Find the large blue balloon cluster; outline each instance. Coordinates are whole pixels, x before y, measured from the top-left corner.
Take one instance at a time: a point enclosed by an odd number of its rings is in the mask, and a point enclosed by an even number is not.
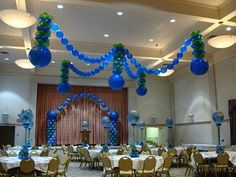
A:
[[[214,112],[212,116],[213,121],[215,122],[216,126],[219,126],[217,127],[221,126],[224,119],[224,114],[220,111],[216,111],[218,112]]]
[[[208,62],[204,59],[205,57],[205,51],[204,49],[205,45],[203,41],[202,36],[199,31],[192,33],[192,38],[193,38],[192,42],[193,54],[195,58],[193,59],[191,63],[190,68],[193,74],[200,76],[204,74],[208,71],[209,66]]]
[[[118,135],[117,124],[119,117],[119,113],[117,112],[110,112],[109,116],[110,120],[109,130],[110,132],[110,144],[113,146],[117,146],[118,144]]]
[[[86,131],[88,131],[89,127],[88,122],[87,121],[83,121],[81,126],[81,130]]]
[[[21,146],[21,149],[18,155],[18,157],[20,160],[24,160],[32,158],[31,157],[29,153],[29,146],[26,144],[25,144]]]
[[[47,145],[51,146],[55,146],[56,144],[56,126],[57,112],[53,110],[49,110],[51,111],[48,111],[47,116],[47,131],[46,129],[47,133]]]
[[[173,119],[169,117],[169,118],[166,119],[166,124],[167,128],[172,128],[173,124],[174,124],[174,120]]]
[[[53,17],[44,12],[44,13],[40,15],[38,19],[37,30],[35,38],[36,42],[34,47],[30,50],[29,55],[29,59],[32,64],[37,67],[42,67],[46,66],[50,63],[51,59],[51,53],[49,49],[48,50],[50,33],[51,23]]]

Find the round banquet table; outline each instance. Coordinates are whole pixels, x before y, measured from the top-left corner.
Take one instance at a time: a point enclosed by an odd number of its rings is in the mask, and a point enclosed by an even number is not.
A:
[[[17,157],[0,157],[0,162],[2,165],[2,166],[6,171],[13,168],[18,168],[20,165],[21,160]],[[34,160],[35,164],[35,169],[41,171],[45,171],[47,170],[49,161],[53,158],[51,157],[35,157],[35,156],[31,158]]]
[[[138,169],[142,169],[143,168],[143,164],[144,160],[150,155],[146,155],[140,154],[140,156],[136,158],[131,158],[130,156],[124,155],[120,155],[108,156],[111,162],[112,168],[120,166],[118,164],[119,160],[123,157],[128,157],[132,160],[133,164],[133,169],[138,170]],[[164,162],[163,157],[159,156],[154,156],[156,159],[156,165],[155,170],[157,170],[161,165]]]
[[[15,149],[13,150],[9,150],[5,151],[9,154],[10,152],[14,152],[18,155],[19,155],[20,149]],[[30,150],[29,153],[32,151],[36,151],[39,155],[43,150]]]
[[[91,158],[95,158],[99,156],[100,152],[102,149],[88,149],[89,153]],[[116,155],[116,154],[118,150],[119,149],[109,149],[108,153],[111,155]]]

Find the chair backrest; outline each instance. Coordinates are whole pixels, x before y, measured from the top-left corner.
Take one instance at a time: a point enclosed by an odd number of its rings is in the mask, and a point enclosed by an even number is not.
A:
[[[83,148],[82,151],[83,156],[85,160],[90,161],[91,159],[90,154],[88,150],[89,149]]]
[[[13,151],[9,151],[11,152],[7,153],[9,157],[16,157],[17,155],[17,153]]]
[[[73,147],[74,146],[70,145],[66,147],[68,148],[67,149],[68,153],[73,153],[74,149],[73,151]]]
[[[169,154],[169,155],[166,156],[164,160],[163,167],[163,168],[170,169],[173,161],[173,156]]]
[[[116,154],[117,155],[122,155],[124,150],[122,148],[118,149],[118,150]]]
[[[3,177],[6,172],[2,166],[1,161],[0,164],[0,174],[3,174]]]
[[[40,154],[41,157],[48,156],[49,152],[48,150],[43,150]]]
[[[229,157],[228,153],[224,152],[223,153],[219,153],[217,156],[217,164],[220,165],[228,165],[229,161]]]
[[[192,153],[192,151],[193,147],[191,146],[190,146],[186,148],[186,151],[189,157],[191,157]]]
[[[0,150],[0,154],[3,158],[3,156],[8,156],[8,153],[4,150]]]
[[[168,154],[173,154],[171,155],[175,156],[177,155],[177,151],[174,147],[173,149],[169,149],[168,152]]]
[[[148,157],[144,160],[143,167],[143,171],[146,170],[153,170],[154,172],[156,164],[156,158],[154,156],[150,156]]]
[[[40,156],[40,154],[36,151],[30,151],[30,156]]]
[[[67,158],[67,159],[65,163],[65,165],[63,171],[66,173],[68,169],[69,165],[71,161],[71,157],[70,154]]]
[[[39,147],[38,146],[34,146],[30,149],[33,150],[39,150]]]
[[[28,174],[26,173],[32,173],[33,172],[35,168],[35,164],[34,160],[30,159],[24,159],[26,160],[22,160],[20,163],[20,172]]]
[[[188,164],[190,163],[190,159],[187,152],[184,150],[185,151],[181,151],[183,152],[181,153],[183,157],[185,163]]]
[[[132,171],[133,169],[133,164],[132,160],[128,157],[122,157],[119,161],[119,163],[118,161],[120,171]]]
[[[63,154],[59,156],[60,161],[60,165],[65,165],[69,156],[68,154]]]
[[[104,168],[106,169],[110,169],[111,167],[111,161],[110,160],[106,154],[101,154],[101,160]]]
[[[204,160],[201,153],[197,152],[196,151],[193,155],[195,163],[197,164],[195,165],[200,165],[204,164]]]
[[[141,151],[148,151],[148,149],[149,149],[147,144],[145,144],[141,147]]]
[[[58,170],[58,166],[59,168],[60,161],[58,157],[55,157],[51,159],[48,165],[48,169],[47,172],[50,172],[48,171],[56,173]]]
[[[161,156],[163,152],[167,151],[163,148],[161,147],[158,148],[158,154],[157,152],[158,156]]]

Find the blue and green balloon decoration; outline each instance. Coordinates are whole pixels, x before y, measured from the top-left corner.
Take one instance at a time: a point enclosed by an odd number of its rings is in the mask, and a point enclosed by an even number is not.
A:
[[[119,117],[119,113],[117,112],[110,112],[109,116],[110,122],[109,127],[109,131],[110,135],[109,133],[110,144],[113,146],[117,146],[118,144],[118,129],[117,125]]]
[[[132,127],[133,131],[133,144],[135,144],[135,126],[137,125],[140,118],[140,116],[139,112],[135,110],[131,110],[128,114],[127,119],[128,117],[128,120],[133,128]]]
[[[27,159],[31,158],[29,154],[30,142],[29,135],[27,140],[27,130],[32,129],[33,125],[34,125],[33,120],[33,113],[31,109],[24,110],[24,109],[18,114],[18,118],[19,117],[22,124],[25,129],[25,141],[23,145],[21,146],[21,150],[20,150],[18,158],[21,159]]]
[[[69,78],[69,68],[68,64],[71,63],[67,60],[63,60],[61,64],[61,66],[60,73],[61,71],[60,78],[60,82],[57,86],[57,88],[58,92],[64,94],[70,91],[71,86],[70,85],[68,82]]]
[[[166,120],[166,127],[168,128],[172,128],[174,123],[174,120],[172,118],[168,117]]]
[[[68,52],[74,57],[86,64],[95,64],[98,66],[96,68],[89,71],[83,71],[79,69],[68,61],[67,66],[77,75],[83,77],[91,77],[98,74],[108,67],[111,62],[113,64],[112,71],[112,75],[108,79],[108,83],[110,88],[114,90],[119,90],[123,88],[125,84],[125,81],[122,75],[122,71],[125,70],[128,76],[133,80],[139,78],[138,82],[138,86],[136,91],[138,95],[142,96],[146,95],[147,91],[145,84],[144,74],[159,76],[160,73],[164,73],[178,65],[180,60],[182,59],[187,50],[190,45],[193,49],[194,58],[191,63],[190,68],[193,74],[200,76],[206,73],[209,67],[208,62],[204,59],[205,55],[204,44],[202,36],[200,32],[198,31],[192,33],[190,38],[186,39],[180,49],[175,58],[168,64],[159,68],[154,69],[145,67],[135,59],[128,49],[124,47],[124,45],[120,43],[113,46],[113,48],[103,55],[98,57],[90,57],[75,48],[65,36],[56,23],[52,21],[53,17],[44,12],[44,13],[40,15],[38,20],[36,36],[35,35],[36,42],[35,46],[30,50],[29,57],[32,64],[37,67],[43,67],[50,63],[51,57],[51,53],[49,49],[48,50],[49,44],[50,30],[55,33],[57,37]],[[70,92],[69,79],[65,79],[65,75],[61,75],[61,82],[59,83],[58,90],[61,93]],[[136,70],[134,73],[129,65],[133,65]],[[63,71],[63,64],[62,69]]]
[[[56,140],[56,131],[57,121],[56,123],[57,119],[57,112],[54,110],[50,110],[49,112],[48,110],[47,117],[47,129],[46,127],[47,135],[47,145],[50,146],[55,146],[57,141]]]
[[[141,121],[139,124],[139,126],[141,133],[141,140],[140,145],[143,146],[145,142],[144,141],[143,132],[145,128],[145,122]]]
[[[51,23],[53,19],[53,17],[46,12],[44,12],[39,16],[38,21],[37,27],[37,31],[35,34],[35,46],[30,50],[29,55],[29,59],[32,64],[37,67],[44,67],[48,65],[50,63],[51,59],[51,53],[49,49],[48,50],[49,44],[49,38],[51,34]]]
[[[104,129],[104,144],[107,144],[107,129],[109,126],[110,121],[108,117],[107,116],[103,116],[101,120],[102,125]]]
[[[215,123],[217,127],[218,135],[218,145],[216,148],[217,151],[217,148],[219,152],[220,151],[220,147],[217,147],[220,146],[220,127],[222,124],[224,119],[224,115],[221,111],[217,111],[213,113],[212,118]]]
[[[207,61],[203,58],[205,58],[205,43],[204,45],[202,34],[201,36],[200,31],[195,31],[197,32],[192,32],[191,37],[192,35],[192,43],[191,47],[193,48],[193,52],[192,52],[195,58],[193,59],[191,63],[190,68],[192,72],[193,73],[198,76],[204,75],[208,70],[209,69],[209,65]]]

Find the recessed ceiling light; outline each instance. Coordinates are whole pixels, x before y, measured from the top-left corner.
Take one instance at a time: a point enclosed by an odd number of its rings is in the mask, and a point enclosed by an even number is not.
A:
[[[1,45],[0,48],[3,48]]]
[[[122,16],[123,14],[123,12],[122,11],[118,11],[117,14],[118,16]]]
[[[90,63],[86,63],[87,66],[90,66]]]
[[[227,27],[226,30],[227,31],[231,31],[231,27]]]
[[[3,59],[7,61],[10,59],[6,57],[6,58]]]
[[[59,9],[63,9],[65,7],[61,4],[58,4],[57,7]]]
[[[177,21],[175,19],[171,19],[170,22],[173,23]]]
[[[155,40],[153,39],[149,39],[149,42],[153,42]]]
[[[73,64],[73,62],[69,62],[72,64]]]
[[[54,61],[50,62],[54,64],[56,62]]]
[[[104,34],[104,37],[108,38],[109,36],[109,34]]]

